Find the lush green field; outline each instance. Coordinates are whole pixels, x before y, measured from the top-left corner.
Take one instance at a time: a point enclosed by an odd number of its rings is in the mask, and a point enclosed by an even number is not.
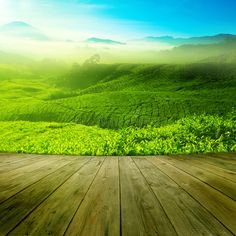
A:
[[[236,142],[235,138],[236,134],[236,114],[232,113],[224,118],[213,116],[195,116],[188,118],[182,119],[171,125],[155,128],[150,126],[143,128],[126,128],[114,131],[97,127],[92,127],[71,123],[53,123],[41,122],[37,123],[31,122],[0,122],[0,152],[7,152],[29,153],[64,154],[91,155],[149,155],[178,153],[176,154],[187,153],[218,152],[223,152],[236,151]]]
[[[150,65],[128,64],[102,65],[88,65],[80,66],[76,64],[69,69],[65,66],[54,64],[49,66],[33,63],[30,66],[0,64],[0,151],[5,152],[47,153],[93,155],[148,155],[170,153],[187,153],[202,152],[235,151],[235,127],[234,110],[236,98],[236,64],[201,63],[182,65]]]

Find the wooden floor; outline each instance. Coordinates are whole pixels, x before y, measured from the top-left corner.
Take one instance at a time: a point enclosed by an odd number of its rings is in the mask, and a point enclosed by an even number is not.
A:
[[[236,235],[236,154],[201,155],[169,157],[165,156],[159,157],[76,157],[0,154],[0,235],[73,235],[98,236],[103,235],[114,236],[118,235],[131,236],[178,235],[182,236],[201,235]]]

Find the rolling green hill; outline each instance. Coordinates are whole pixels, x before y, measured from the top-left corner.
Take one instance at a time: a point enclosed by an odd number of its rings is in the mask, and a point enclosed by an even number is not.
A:
[[[1,104],[2,110],[0,114],[0,120],[52,121],[57,122],[72,122],[87,125],[97,125],[103,128],[117,129],[132,126],[142,127],[151,124],[158,127],[172,123],[184,117],[195,114],[212,114],[223,115],[231,111],[235,104],[236,98],[236,66],[232,64],[219,65],[215,64],[193,64],[189,65],[96,65],[88,66],[88,68],[78,69],[78,74],[73,70],[60,80],[60,87],[57,87],[57,96],[53,96],[53,92],[43,96],[29,99],[25,103],[25,98],[19,99],[6,103],[2,100]],[[32,89],[32,94],[37,94],[37,91]],[[66,90],[67,98],[64,99]],[[30,92],[29,87],[27,92]]]

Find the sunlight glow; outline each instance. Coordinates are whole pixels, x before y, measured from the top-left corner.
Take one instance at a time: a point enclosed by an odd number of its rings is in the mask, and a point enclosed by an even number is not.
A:
[[[10,20],[10,14],[9,1],[5,0],[0,0],[0,23],[5,23],[9,18]]]

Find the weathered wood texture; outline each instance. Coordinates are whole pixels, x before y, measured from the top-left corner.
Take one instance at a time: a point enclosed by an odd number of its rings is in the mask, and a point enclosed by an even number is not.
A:
[[[195,236],[200,235],[236,235],[236,154],[228,154],[188,155],[147,157],[82,157],[0,154],[0,235],[57,235],[114,236],[122,235],[126,236],[167,235]]]

